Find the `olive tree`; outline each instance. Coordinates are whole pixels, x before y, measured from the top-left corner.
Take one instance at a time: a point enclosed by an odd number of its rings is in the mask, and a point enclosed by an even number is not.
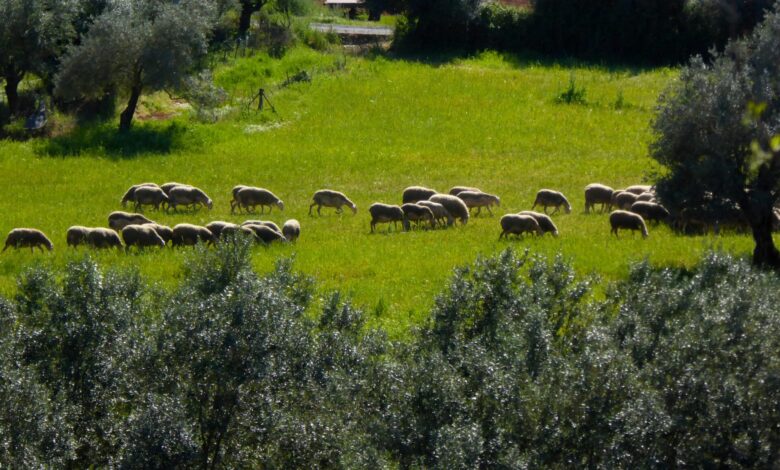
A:
[[[10,112],[15,113],[18,109],[19,100],[18,87],[27,73],[34,73],[46,79],[51,75],[57,60],[73,36],[72,18],[77,8],[77,0],[0,0],[0,73],[0,77],[4,82],[4,87]]]
[[[780,268],[780,255],[772,240],[773,207],[780,192],[780,146],[776,135],[780,133],[780,7],[776,6],[750,36],[730,42],[723,53],[713,53],[710,62],[696,56],[680,73],[680,77],[661,97],[653,127],[657,138],[651,146],[651,156],[667,169],[658,183],[658,190],[663,200],[673,208],[702,210],[719,217],[725,207],[735,207],[751,228],[755,244],[752,261],[758,265]]]
[[[151,91],[178,87],[206,53],[209,36],[216,16],[214,2],[206,0],[133,0],[121,1],[117,0],[109,3],[103,13],[97,17],[80,44],[71,47],[63,58],[61,70],[56,80],[55,93],[66,98],[98,97],[107,89],[115,87],[128,93],[128,103],[120,117],[119,131],[129,131],[139,98],[144,91]]]

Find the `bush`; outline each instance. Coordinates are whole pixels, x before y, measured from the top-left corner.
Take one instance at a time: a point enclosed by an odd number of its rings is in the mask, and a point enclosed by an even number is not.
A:
[[[710,254],[692,271],[636,265],[627,278],[594,295],[594,279],[580,277],[563,259],[548,260],[508,251],[456,271],[447,289],[436,300],[428,323],[404,343],[392,343],[380,332],[366,328],[366,316],[335,293],[313,304],[313,284],[283,261],[266,277],[251,271],[250,244],[237,238],[209,250],[200,247],[186,267],[181,286],[171,293],[145,286],[136,273],[103,273],[88,259],[72,263],[62,275],[40,266],[29,269],[21,278],[17,296],[0,301],[0,466],[106,466],[126,468],[219,467],[571,467],[771,467],[780,457],[780,308],[776,301],[780,278],[727,255]]]

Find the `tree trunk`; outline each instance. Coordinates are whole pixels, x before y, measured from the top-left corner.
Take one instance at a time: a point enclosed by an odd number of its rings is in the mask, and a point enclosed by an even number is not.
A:
[[[751,229],[755,244],[753,255],[753,263],[757,266],[775,269],[780,269],[780,253],[774,243],[772,234],[773,208],[773,204],[771,199],[765,196],[761,197],[763,192],[756,191],[750,198],[750,209],[748,213]]]
[[[242,0],[241,5],[241,10],[239,18],[239,24],[238,33],[240,37],[244,37],[249,30],[251,26],[251,17],[253,13],[259,10],[259,8],[257,4],[258,2],[247,0]]]
[[[131,90],[131,94],[127,106],[120,116],[119,132],[126,132],[130,130],[134,113],[136,109],[137,105],[142,89],[142,85],[134,85]]]
[[[16,72],[8,72],[3,77],[5,80],[5,92],[9,108],[10,114],[14,115],[18,110],[19,103],[18,86],[22,78],[21,74],[17,74]]]

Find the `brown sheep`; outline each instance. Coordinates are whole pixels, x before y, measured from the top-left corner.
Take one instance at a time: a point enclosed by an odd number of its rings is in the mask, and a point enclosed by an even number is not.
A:
[[[140,225],[134,224],[125,226],[121,231],[121,236],[124,241],[126,251],[129,251],[131,246],[135,246],[139,248],[152,247],[164,247],[166,243],[150,225]]]
[[[604,212],[605,208],[610,211],[612,202],[612,197],[614,190],[610,187],[596,182],[585,187],[585,212],[589,213],[592,208],[597,204],[601,205],[600,211]]]
[[[626,191],[621,191],[621,192],[614,194],[612,200],[612,205],[618,209],[623,210],[628,210],[632,204],[636,202],[638,197],[636,194]]]
[[[282,232],[285,237],[288,241],[295,241],[299,238],[301,229],[300,224],[296,219],[290,219],[285,222],[282,228]]]
[[[539,224],[534,217],[528,215],[506,214],[500,220],[500,224],[502,228],[502,231],[499,237],[499,240],[510,234],[514,234],[520,237],[524,233],[535,233],[540,237],[543,233]]]
[[[357,207],[346,195],[340,192],[331,190],[323,189],[314,193],[313,198],[314,202],[310,205],[309,214],[310,216],[313,207],[317,206],[318,215],[321,215],[321,207],[335,207],[337,215],[343,212],[342,206],[349,206],[355,215],[357,211]]]
[[[260,243],[269,244],[277,241],[282,242],[286,242],[287,240],[283,234],[279,231],[275,230],[267,225],[261,225],[252,224],[244,226],[253,231],[257,241]]]
[[[66,231],[66,236],[67,246],[72,247],[76,247],[80,245],[85,243],[88,235],[91,229],[87,227],[81,226],[72,226]]]
[[[169,199],[168,203],[170,208],[172,208],[176,212],[179,205],[189,206],[193,205],[196,209],[198,205],[207,207],[210,211],[213,206],[212,200],[201,189],[191,186],[176,186],[171,188],[168,194]]]
[[[547,208],[551,206],[555,207],[553,214],[558,211],[562,205],[566,214],[571,213],[571,206],[565,196],[560,192],[547,189],[540,189],[537,193],[532,209],[533,210],[538,204],[543,208],[545,215],[547,212]]]
[[[43,247],[47,247],[48,251],[53,251],[53,244],[42,231],[32,228],[15,228],[8,233],[2,253],[3,252],[10,247],[17,249],[25,247],[29,247],[32,251],[37,247],[43,252]]]
[[[109,227],[116,231],[120,231],[128,225],[138,225],[150,223],[155,223],[141,214],[124,212],[120,211],[115,211],[108,215],[108,223]]]
[[[136,202],[135,193],[136,189],[140,187],[154,187],[159,188],[158,184],[152,183],[143,183],[131,186],[126,192],[120,202],[121,202],[122,207],[126,207],[128,202]]]
[[[490,207],[494,205],[500,208],[500,199],[498,196],[482,192],[472,191],[462,191],[456,195],[456,196],[462,200],[470,210],[476,207],[477,209],[475,216],[479,215],[482,207],[485,207],[491,216],[493,215]]]
[[[245,187],[238,190],[236,194],[236,200],[239,210],[244,209],[254,211],[258,205],[261,207],[261,213],[264,213],[265,206],[269,206],[269,213],[275,204],[280,210],[284,210],[284,203],[275,195],[270,191],[266,189],[253,187]]]
[[[443,205],[430,201],[427,200],[423,201],[418,201],[417,204],[423,206],[430,208],[433,213],[434,217],[437,222],[443,226],[446,224],[451,226],[454,222],[454,219],[444,207]]]
[[[402,208],[396,205],[390,205],[379,203],[374,203],[369,208],[369,212],[371,216],[371,233],[374,232],[376,224],[381,223],[393,223],[396,228],[397,226],[397,222],[402,222],[402,227],[406,230],[408,226],[408,222],[402,209]]]
[[[87,235],[87,243],[92,247],[101,249],[110,248],[122,248],[122,243],[116,231],[106,228],[92,228]]]
[[[166,244],[171,241],[173,236],[173,232],[172,228],[167,226],[155,223],[148,223],[143,225],[149,226],[163,239]]]
[[[408,222],[415,222],[418,227],[421,220],[430,222],[431,228],[435,228],[435,218],[432,210],[428,207],[422,205],[410,203],[406,203],[401,206],[401,208],[407,221],[407,230],[409,227]]]
[[[402,203],[416,203],[422,200],[426,200],[438,192],[432,189],[420,186],[411,186],[404,189],[402,196]]]
[[[135,200],[135,204],[134,208],[137,212],[143,205],[150,205],[154,206],[155,210],[159,210],[161,204],[165,208],[169,201],[168,197],[162,189],[158,187],[146,186],[141,186],[135,190],[134,196]]]
[[[479,189],[474,187],[460,186],[454,186],[449,190],[448,194],[453,196],[457,196],[458,195],[462,192],[467,191],[477,192],[481,193],[482,191]]]
[[[450,195],[438,194],[430,197],[429,200],[442,205],[453,218],[453,224],[456,219],[460,219],[462,225],[466,225],[469,219],[469,210],[465,203],[458,197]]]
[[[559,234],[558,230],[550,217],[545,214],[533,211],[522,211],[517,214],[520,215],[524,215],[533,217],[539,225],[543,233],[550,233],[556,238]]]
[[[665,221],[669,219],[670,215],[669,211],[661,205],[656,203],[644,201],[638,201],[631,205],[630,210],[632,212],[641,215],[646,220],[653,221],[657,223]]]
[[[630,212],[622,210],[615,210],[610,215],[611,234],[612,232],[618,238],[618,229],[627,229],[633,231],[640,230],[644,239],[648,237],[648,232],[644,220],[640,215]]]
[[[207,243],[213,243],[214,239],[212,232],[205,227],[184,223],[175,225],[173,228],[172,247],[183,246],[191,246],[197,244],[198,242]]]

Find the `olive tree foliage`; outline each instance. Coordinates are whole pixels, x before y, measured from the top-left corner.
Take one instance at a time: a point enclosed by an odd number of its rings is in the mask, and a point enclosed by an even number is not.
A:
[[[18,111],[19,99],[18,86],[27,73],[34,73],[46,80],[50,80],[56,67],[58,58],[64,51],[75,33],[72,22],[79,7],[79,0],[0,0],[0,73],[0,77],[4,82],[4,89],[9,107],[12,114]]]
[[[143,92],[178,88],[187,76],[198,67],[200,60],[206,53],[211,30],[217,14],[214,2],[206,0],[114,0],[109,2],[105,9],[94,21],[80,43],[70,48],[63,58],[61,70],[57,77],[55,93],[65,98],[99,97],[108,89],[115,87],[129,95],[127,106],[120,116],[120,131],[129,131],[138,101]]]
[[[579,278],[565,261],[536,259],[507,252],[458,271],[432,311],[431,322],[399,357],[398,374],[388,398],[392,412],[385,414],[385,444],[402,466],[449,468],[569,467],[598,468],[666,468],[678,466],[754,468],[772,466],[780,456],[780,308],[776,300],[780,281],[774,273],[757,271],[747,263],[719,254],[709,254],[692,272],[653,268],[646,262],[633,268],[629,277],[608,289],[605,300],[595,300],[591,288],[592,280]]]
[[[772,240],[772,212],[780,191],[780,142],[775,138],[780,132],[780,6],[776,6],[750,36],[730,42],[723,53],[713,53],[710,62],[696,56],[681,72],[680,78],[661,96],[653,128],[657,136],[651,147],[651,155],[667,169],[657,185],[661,199],[678,212],[704,212],[717,220],[730,207],[737,207],[751,228],[755,244],[753,259],[756,264],[780,269],[780,255]]]

